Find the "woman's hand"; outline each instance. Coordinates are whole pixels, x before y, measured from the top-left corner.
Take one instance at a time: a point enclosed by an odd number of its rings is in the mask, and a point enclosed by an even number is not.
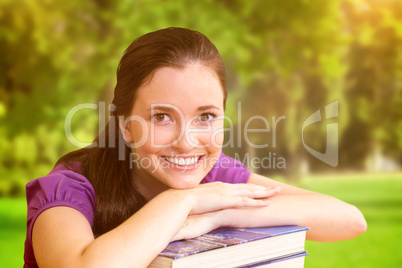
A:
[[[211,183],[203,184],[192,189],[184,190],[178,190],[184,192],[190,197],[189,199],[192,204],[192,208],[189,215],[199,214],[216,211],[224,209],[239,207],[264,207],[269,205],[267,198],[279,193],[280,189],[279,187],[265,188],[267,187],[251,184],[231,184],[219,182],[215,182]]]
[[[183,225],[172,239],[171,241],[181,240],[188,239],[200,236],[220,227],[219,211],[214,211],[216,212],[212,212],[195,215],[188,216]]]
[[[266,188],[266,187],[249,184],[230,184],[219,182],[215,182],[197,186],[196,188],[187,190],[172,190],[175,191],[182,191],[179,193],[184,193],[189,197],[192,204],[192,208],[189,215],[177,233],[172,239],[172,241],[197,237],[222,226],[225,221],[221,218],[226,215],[220,212],[226,209],[239,208],[267,207],[270,202],[266,199],[275,195],[281,191],[279,187]]]

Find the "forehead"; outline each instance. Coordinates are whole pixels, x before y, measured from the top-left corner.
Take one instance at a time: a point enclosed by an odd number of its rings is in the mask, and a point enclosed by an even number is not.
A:
[[[213,105],[223,110],[223,105],[224,93],[217,75],[210,68],[197,64],[191,64],[181,69],[170,67],[164,67],[157,69],[150,81],[141,86],[138,90],[137,97],[133,108],[144,108],[148,107],[152,104],[167,104],[174,105],[181,108],[189,108],[191,107],[195,109],[200,106]]]

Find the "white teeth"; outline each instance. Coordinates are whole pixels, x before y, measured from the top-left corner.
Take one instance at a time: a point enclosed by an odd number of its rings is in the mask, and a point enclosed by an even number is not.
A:
[[[192,158],[187,158],[185,161],[185,165],[190,165],[192,161]]]
[[[200,157],[185,158],[169,157],[165,157],[166,160],[177,165],[186,166],[193,165],[198,162],[199,158]]]

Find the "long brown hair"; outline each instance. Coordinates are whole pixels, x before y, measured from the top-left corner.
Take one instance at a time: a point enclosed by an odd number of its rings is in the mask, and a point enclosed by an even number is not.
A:
[[[200,64],[213,70],[219,80],[224,93],[224,108],[226,103],[227,95],[226,77],[224,65],[218,50],[208,38],[199,32],[182,28],[167,28],[143,35],[130,44],[124,53],[117,70],[117,83],[114,91],[113,108],[110,118],[104,129],[95,139],[92,146],[72,152],[62,157],[56,164],[64,164],[72,170],[72,162],[81,162],[80,170],[74,170],[85,176],[92,184],[96,193],[96,204],[93,231],[96,237],[118,226],[142,207],[147,202],[137,188],[131,175],[135,170],[130,169],[129,160],[130,149],[122,142],[123,138],[117,122],[119,116],[128,116],[133,107],[138,89],[141,85],[150,79],[158,68],[165,67],[172,67],[180,69],[191,63]]]

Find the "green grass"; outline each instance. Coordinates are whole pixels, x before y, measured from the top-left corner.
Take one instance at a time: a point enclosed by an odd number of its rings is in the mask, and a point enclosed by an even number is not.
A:
[[[26,201],[22,198],[15,199],[7,198],[1,198],[0,201],[0,267],[8,268],[19,267],[23,267],[23,255],[25,238],[26,228]]]
[[[355,239],[331,243],[306,242],[306,248],[309,254],[306,258],[305,268],[356,267],[402,267],[402,174],[386,175],[376,174],[378,175],[346,175],[314,176],[306,178],[300,186],[304,188],[332,195],[357,206],[364,214],[368,223],[368,229],[366,233]],[[23,252],[25,236],[26,206],[24,199],[17,199],[1,198],[0,203],[0,267],[10,268],[23,266]]]
[[[302,187],[337,197],[347,202],[355,205],[361,210],[365,217],[368,224],[368,228],[366,233],[354,239],[350,240],[331,243],[321,243],[309,241],[306,242],[306,248],[309,254],[306,258],[305,267],[324,267],[328,268],[335,267],[402,267],[402,174],[395,175],[346,175],[326,177],[321,178],[317,176],[308,180]]]

